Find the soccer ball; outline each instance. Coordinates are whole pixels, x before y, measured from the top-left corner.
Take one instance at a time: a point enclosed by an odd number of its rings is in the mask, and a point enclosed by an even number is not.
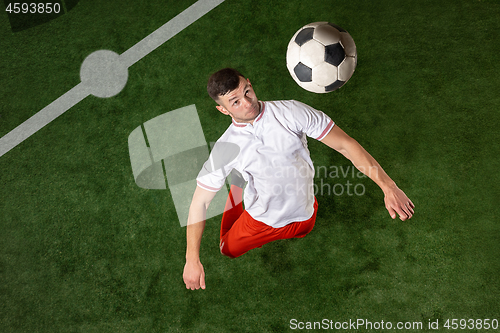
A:
[[[288,46],[286,57],[287,67],[294,80],[303,88],[309,91],[317,93],[326,93],[338,89],[348,81],[354,72],[357,62],[357,55],[355,43],[347,31],[336,25],[326,22],[316,22],[304,26],[295,33]]]

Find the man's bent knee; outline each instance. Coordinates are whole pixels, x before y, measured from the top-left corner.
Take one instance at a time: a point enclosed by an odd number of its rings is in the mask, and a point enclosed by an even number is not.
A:
[[[220,250],[221,254],[226,256],[232,259],[237,257],[235,257],[228,251],[228,247],[224,245],[226,244],[225,243],[221,241],[220,248]]]

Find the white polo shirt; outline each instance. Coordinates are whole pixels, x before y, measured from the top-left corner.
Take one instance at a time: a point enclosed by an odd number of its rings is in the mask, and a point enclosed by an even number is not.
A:
[[[223,186],[227,175],[234,169],[240,172],[247,183],[244,193],[244,204],[247,211],[253,218],[275,228],[282,227],[290,223],[309,219],[313,215],[314,193],[313,188],[314,168],[307,145],[306,135],[321,141],[335,124],[326,114],[300,102],[293,101],[273,101],[261,102],[261,112],[252,124],[233,122],[216,143],[209,159],[204,165],[197,178],[197,184],[203,189],[216,192]],[[225,161],[221,163],[221,157],[212,157],[217,147],[225,147],[238,147],[234,149],[224,149]],[[218,159],[219,166],[214,168],[213,158]]]

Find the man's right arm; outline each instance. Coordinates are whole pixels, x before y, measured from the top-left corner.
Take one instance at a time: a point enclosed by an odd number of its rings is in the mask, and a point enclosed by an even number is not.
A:
[[[190,206],[186,234],[187,238],[186,259],[184,270],[183,278],[187,288],[192,290],[201,288],[205,290],[205,276],[202,264],[199,258],[199,254],[202,234],[205,226],[206,214],[209,205],[216,193],[202,189],[201,187],[197,186]]]

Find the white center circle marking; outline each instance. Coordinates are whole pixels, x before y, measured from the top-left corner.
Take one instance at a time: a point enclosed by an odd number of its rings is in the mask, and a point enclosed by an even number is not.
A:
[[[88,90],[89,93],[97,97],[108,98],[117,95],[126,85],[128,78],[128,69],[126,65],[122,64],[119,59],[120,56],[115,52],[107,50],[99,50],[90,54],[83,62],[80,71],[80,77],[83,84]]]

